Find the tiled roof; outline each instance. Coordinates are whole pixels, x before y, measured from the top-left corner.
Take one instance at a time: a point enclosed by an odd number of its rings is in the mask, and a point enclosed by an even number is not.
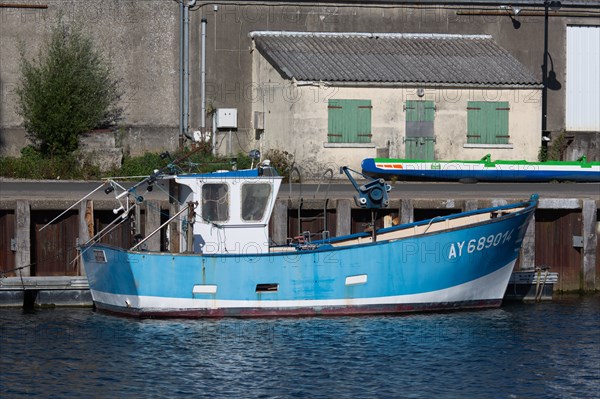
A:
[[[528,69],[487,35],[400,34],[370,33],[337,33],[273,32],[261,31],[250,34],[261,54],[286,78],[301,81],[404,84],[416,83],[425,84],[481,85],[535,85],[540,84]]]

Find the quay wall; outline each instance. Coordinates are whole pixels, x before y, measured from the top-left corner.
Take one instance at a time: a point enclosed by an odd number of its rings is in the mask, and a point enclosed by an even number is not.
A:
[[[0,200],[0,230],[2,238],[0,242],[0,282],[3,277],[65,276],[82,277],[86,274],[77,260],[77,246],[88,240],[90,236],[107,227],[114,218],[114,200],[86,200],[46,226],[51,221],[72,205],[71,201],[52,199],[24,199]],[[585,198],[542,198],[533,220],[528,228],[516,269],[521,271],[543,268],[559,273],[559,281],[554,287],[555,292],[571,292],[590,293],[600,291],[600,257],[598,257],[600,228],[600,200]],[[351,198],[322,199],[286,198],[279,194],[270,223],[270,231],[273,242],[282,244],[306,232],[319,239],[326,230],[332,237],[364,231],[371,219],[370,211],[357,208]],[[406,223],[443,215],[505,204],[523,199],[433,199],[403,198],[392,199],[388,208],[378,212],[376,223],[379,228],[392,221]],[[131,223],[124,223],[103,237],[101,242],[126,248],[131,247],[136,240],[153,232],[174,213],[174,205],[162,200],[149,200],[135,214]],[[177,237],[181,223],[174,222],[169,225],[169,235],[164,231],[145,242],[147,250],[164,250],[169,248],[168,237]]]

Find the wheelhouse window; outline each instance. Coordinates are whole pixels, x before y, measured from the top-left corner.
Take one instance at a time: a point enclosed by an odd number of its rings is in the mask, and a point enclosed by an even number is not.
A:
[[[246,184],[242,186],[242,219],[245,221],[258,221],[263,219],[269,200],[271,192],[271,184]]]
[[[228,186],[225,184],[214,184],[204,184],[202,187],[202,217],[204,220],[217,222],[221,221],[225,221],[229,219],[229,195]]]
[[[328,143],[371,143],[372,134],[371,131],[371,114],[372,106],[370,100],[356,100],[332,99],[328,101]]]
[[[469,101],[467,107],[468,114],[467,141],[468,144],[508,144],[509,140],[509,132],[508,128],[509,116],[509,106],[508,102],[497,102]]]

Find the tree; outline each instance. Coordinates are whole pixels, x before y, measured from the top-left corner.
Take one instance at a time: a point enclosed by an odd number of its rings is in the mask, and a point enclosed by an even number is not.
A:
[[[92,39],[83,32],[80,26],[67,26],[60,17],[58,23],[52,29],[50,37],[39,52],[37,59],[30,61],[26,59],[24,50],[21,51],[21,79],[16,89],[17,99],[17,112],[23,119],[28,136],[43,154],[50,157],[65,157],[77,149],[79,135],[95,128],[107,128],[116,124],[122,117],[123,109],[119,104],[123,94],[120,85],[120,80],[114,78],[112,66],[94,46]]]

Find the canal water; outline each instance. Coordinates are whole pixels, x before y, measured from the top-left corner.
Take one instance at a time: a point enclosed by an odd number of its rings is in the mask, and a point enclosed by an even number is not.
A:
[[[496,310],[402,316],[192,320],[142,320],[114,317],[83,309],[40,310],[32,314],[24,314],[18,310],[0,310],[0,397],[73,398],[165,398],[182,397],[205,398],[564,398],[598,398],[600,394],[600,297],[561,299],[552,303],[508,305]]]

